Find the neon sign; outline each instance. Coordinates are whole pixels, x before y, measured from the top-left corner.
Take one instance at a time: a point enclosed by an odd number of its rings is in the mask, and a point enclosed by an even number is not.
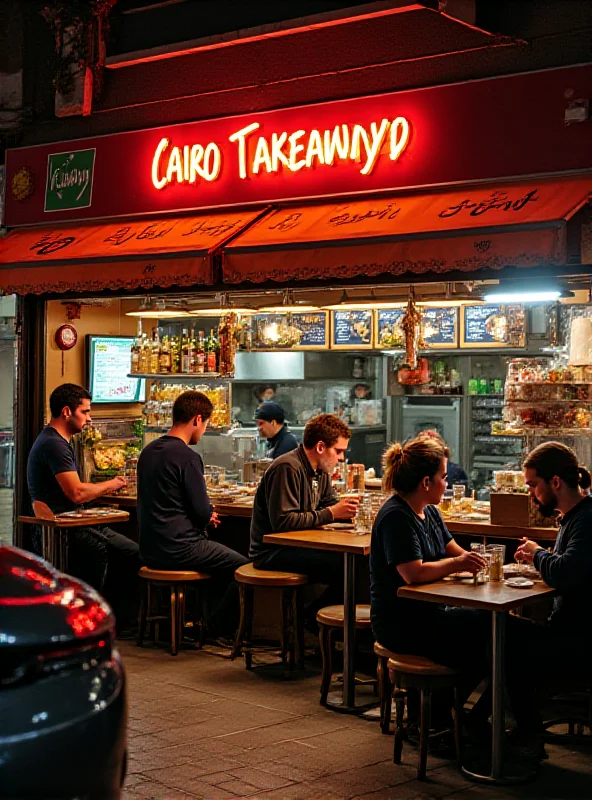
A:
[[[384,118],[379,122],[371,122],[369,127],[358,124],[341,124],[321,131],[317,129],[275,132],[270,135],[256,134],[262,128],[259,122],[251,123],[228,136],[228,141],[237,147],[230,150],[224,160],[235,165],[242,180],[262,173],[297,172],[303,169],[317,168],[350,161],[360,165],[360,175],[371,175],[381,155],[387,155],[392,162],[396,162],[408,146],[410,135],[410,122],[404,117],[397,117],[391,120]],[[158,191],[173,183],[195,184],[200,179],[210,182],[215,181],[221,174],[223,160],[221,146],[212,141],[205,145],[196,143],[171,146],[169,138],[162,138],[156,147],[152,161],[152,183]]]

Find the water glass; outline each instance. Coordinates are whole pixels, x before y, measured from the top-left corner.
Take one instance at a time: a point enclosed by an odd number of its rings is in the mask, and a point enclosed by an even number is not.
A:
[[[480,554],[485,562],[484,566],[479,572],[474,575],[474,584],[482,584],[487,583],[490,579],[491,554],[487,552],[481,552]]]
[[[452,488],[454,501],[456,503],[460,503],[465,496],[466,488],[464,484],[453,484]]]

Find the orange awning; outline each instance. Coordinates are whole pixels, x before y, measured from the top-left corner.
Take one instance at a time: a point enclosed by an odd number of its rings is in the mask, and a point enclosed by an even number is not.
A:
[[[484,268],[498,269],[510,265],[522,267],[565,264],[566,258],[566,223],[586,202],[592,190],[592,175],[569,178],[524,181],[485,187],[467,187],[450,192],[388,197],[337,204],[284,208],[262,218],[224,249],[223,280],[227,283],[300,280],[433,272],[472,271]]]
[[[100,224],[19,229],[0,240],[0,290],[6,293],[34,293],[131,288],[145,288],[213,283],[211,253],[257,218],[261,211],[250,211],[174,218],[162,220],[148,219]]]

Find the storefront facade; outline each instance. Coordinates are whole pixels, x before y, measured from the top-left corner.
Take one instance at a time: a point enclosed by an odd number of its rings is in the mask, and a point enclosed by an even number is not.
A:
[[[61,322],[53,313],[57,302],[92,297],[125,305],[128,295],[182,296],[227,291],[230,298],[245,292],[373,286],[404,300],[407,285],[587,276],[592,273],[588,198],[592,189],[591,123],[566,124],[567,97],[583,97],[592,81],[591,66],[579,66],[459,83],[119,133],[11,150],[7,155],[6,225],[13,229],[0,246],[0,289],[21,295],[22,335],[20,346],[17,470],[19,510],[27,505],[24,467],[29,446],[42,424],[49,387],[68,379],[68,360],[75,356],[52,345]],[[133,320],[122,317],[107,324],[109,333],[134,333]],[[82,311],[82,325],[97,312],[98,306]]]

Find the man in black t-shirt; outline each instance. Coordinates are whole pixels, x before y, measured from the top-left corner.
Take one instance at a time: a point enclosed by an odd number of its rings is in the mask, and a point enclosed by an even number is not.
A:
[[[91,419],[91,396],[84,388],[74,384],[63,384],[55,389],[50,396],[51,421],[39,434],[30,451],[27,463],[27,480],[31,500],[44,502],[54,514],[73,510],[102,496],[117,491],[127,483],[121,476],[98,484],[84,483],[80,480],[71,440]],[[70,573],[87,582],[104,594],[114,608],[120,627],[134,616],[137,597],[137,575],[140,564],[138,546],[135,542],[107,527],[97,528],[79,528],[70,530],[68,536],[68,569]]]
[[[188,390],[179,396],[173,405],[173,425],[167,434],[148,444],[141,453],[138,464],[138,498],[137,509],[140,534],[140,552],[147,565],[152,568],[203,571],[213,576],[206,589],[209,594],[215,596],[215,603],[208,620],[209,635],[234,635],[238,619],[237,585],[234,580],[234,571],[248,562],[247,558],[218,542],[212,541],[207,537],[206,526],[219,522],[208,497],[201,456],[191,447],[197,443],[205,431],[213,409],[212,403],[202,392]]]

